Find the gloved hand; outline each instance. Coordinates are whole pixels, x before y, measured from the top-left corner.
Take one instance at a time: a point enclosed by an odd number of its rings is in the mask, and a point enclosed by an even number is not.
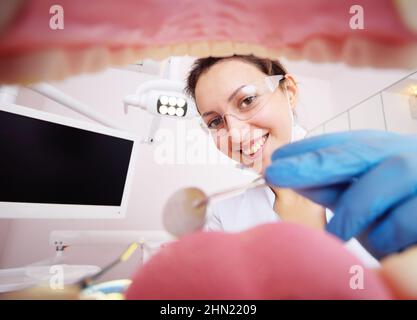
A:
[[[266,170],[265,174],[267,182],[276,186],[293,189],[307,198],[332,210],[335,215],[326,227],[327,231],[346,241],[355,236],[376,258],[381,258],[391,253],[400,251],[417,242],[417,136],[407,136],[379,131],[355,131],[318,136],[289,144],[275,151],[272,156],[272,163]]]

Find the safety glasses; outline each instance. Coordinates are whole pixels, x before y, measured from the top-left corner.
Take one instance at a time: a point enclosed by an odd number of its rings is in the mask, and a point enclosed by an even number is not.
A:
[[[275,75],[265,77],[254,83],[243,85],[235,90],[230,97],[228,101],[228,108],[226,113],[222,114],[212,111],[202,114],[201,119],[201,125],[204,130],[214,136],[222,136],[227,134],[227,117],[233,117],[241,121],[247,121],[254,117],[258,113],[267,105],[272,96],[272,94],[279,85],[281,81],[285,79],[285,75]]]

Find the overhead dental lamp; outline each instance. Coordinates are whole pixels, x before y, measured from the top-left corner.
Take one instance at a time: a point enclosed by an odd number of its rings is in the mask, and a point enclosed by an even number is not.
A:
[[[186,118],[193,118],[197,116],[195,105],[193,101],[183,93],[184,87],[184,83],[180,81],[165,79],[158,79],[145,82],[139,86],[135,94],[126,96],[123,101],[124,101],[125,114],[126,112],[127,114],[129,106],[138,107],[158,116],[162,116]]]
[[[154,115],[149,135],[143,142],[150,144],[154,142],[154,135],[159,126],[162,117],[167,117],[185,119],[190,119],[194,118],[198,115],[194,101],[184,93],[184,83],[178,80],[164,79],[159,79],[157,80],[150,80],[140,85],[134,94],[125,96],[123,100],[125,113],[128,113],[129,106],[140,108],[149,112]]]

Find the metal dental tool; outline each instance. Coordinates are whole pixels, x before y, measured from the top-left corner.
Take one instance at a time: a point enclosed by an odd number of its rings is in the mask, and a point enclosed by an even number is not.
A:
[[[263,177],[258,177],[258,178],[247,184],[225,190],[208,195],[207,195],[200,189],[192,187],[179,190],[172,195],[168,200],[163,210],[163,223],[167,231],[178,237],[191,232],[201,229],[205,222],[207,205],[212,201],[222,198],[226,198],[252,188],[260,187],[267,185]]]

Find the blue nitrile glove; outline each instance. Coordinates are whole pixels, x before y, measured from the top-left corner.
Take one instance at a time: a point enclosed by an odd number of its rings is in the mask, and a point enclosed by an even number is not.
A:
[[[306,197],[332,210],[335,215],[327,225],[326,230],[345,241],[355,236],[376,258],[381,258],[391,253],[400,251],[417,242],[417,135],[408,136],[380,131],[356,131],[322,135],[289,144],[275,151],[272,156],[272,163],[266,170],[265,176],[268,183],[285,188],[291,188]]]

